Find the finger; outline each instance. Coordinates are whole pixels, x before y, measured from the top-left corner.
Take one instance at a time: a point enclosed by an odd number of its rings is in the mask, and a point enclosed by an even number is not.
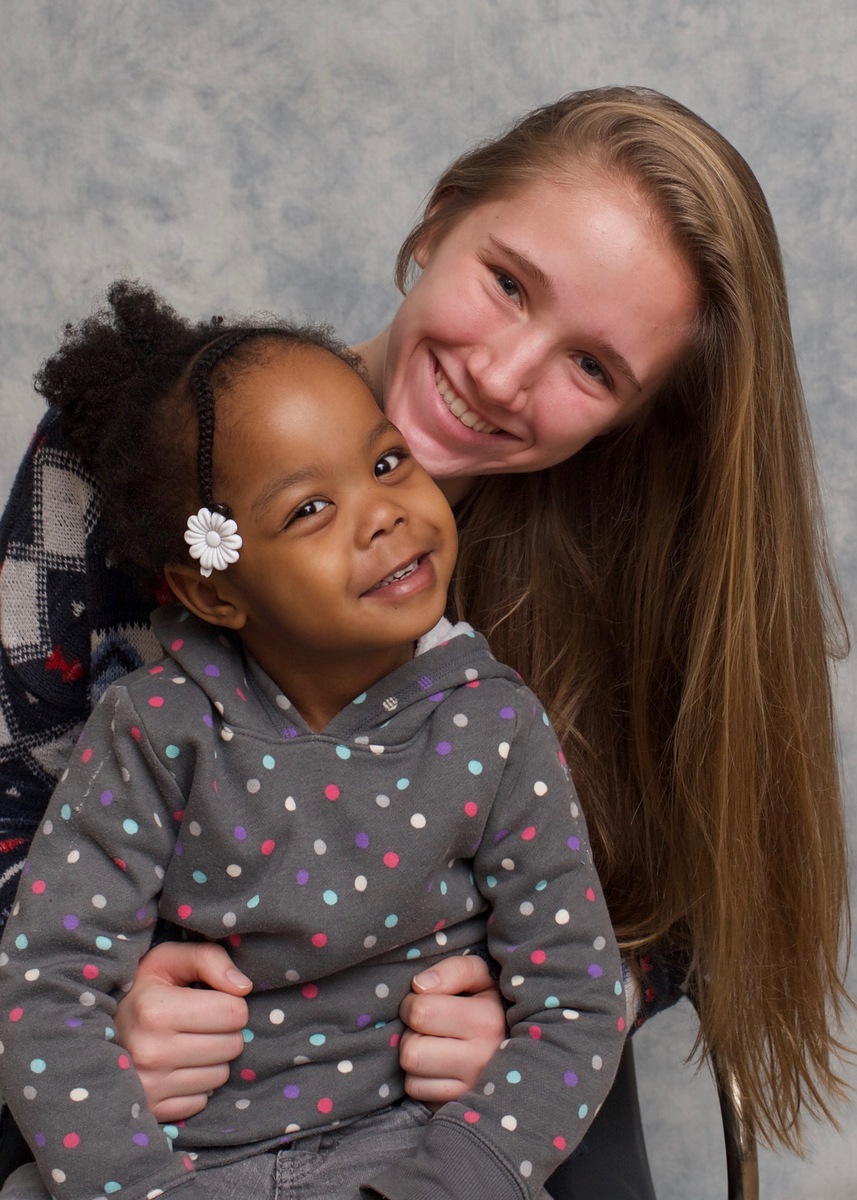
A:
[[[219,1068],[222,1064],[231,1062],[241,1054],[244,1044],[241,1034],[175,1034],[166,1039],[151,1035],[141,1035],[138,1030],[123,1044],[128,1051],[138,1072],[149,1072],[167,1079],[185,1070],[196,1070],[210,1068]],[[189,1090],[207,1090],[199,1086]]]
[[[196,1103],[200,1096],[207,1097],[223,1085],[229,1077],[229,1064],[222,1063],[218,1065],[203,1068],[181,1069],[168,1073],[155,1073],[142,1070],[138,1073],[152,1111],[166,1103]]]
[[[148,983],[140,981],[122,1002],[128,1010],[123,1012],[120,1021],[131,1037],[138,1031],[148,1031],[163,1041],[168,1034],[218,1035],[238,1033],[247,1023],[249,1012],[245,999],[218,991],[211,991],[166,985],[153,980]]]
[[[426,1037],[407,1029],[401,1037],[399,1045],[399,1063],[406,1075],[424,1080],[437,1080],[440,1084],[456,1081],[459,1092],[464,1088],[463,1074],[469,1075],[473,1072],[461,1070],[466,1064],[465,1057],[467,1050],[459,1040],[450,1038]]]
[[[408,1027],[416,1032],[438,1038],[452,1038],[461,1041],[491,1041],[496,1047],[506,1034],[505,1013],[498,993],[493,990],[464,996],[427,993],[422,995],[411,993],[404,997],[399,1010],[401,1018]]]
[[[428,1079],[421,1077],[415,1077],[405,1074],[405,1091],[412,1098],[433,1107],[441,1105],[457,1099],[468,1089],[463,1082],[457,1079]]]
[[[411,984],[415,991],[422,993],[426,992],[441,993],[452,996],[464,993],[474,994],[497,987],[484,960],[476,954],[464,956],[454,956],[440,961],[427,970],[414,977]]]
[[[206,1107],[209,1097],[207,1092],[179,1098],[172,1098],[156,1103],[149,1103],[150,1110],[156,1119],[161,1124],[186,1120],[200,1112]]]
[[[212,943],[164,942],[155,947],[146,954],[138,966],[135,980],[153,976],[165,983],[175,986],[186,986],[193,983],[203,983],[213,989],[235,995],[244,995],[252,986],[252,982],[236,968],[223,946]]]

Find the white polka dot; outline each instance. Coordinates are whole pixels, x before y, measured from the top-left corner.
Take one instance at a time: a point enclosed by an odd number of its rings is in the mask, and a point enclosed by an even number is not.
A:
[[[603,1066],[603,1061],[600,1055],[597,1054],[592,1057],[592,1066],[593,1070],[600,1071]]]
[[[468,719],[466,715],[462,713],[456,713],[453,718],[453,723],[459,728],[465,728],[468,724]]]
[[[465,904],[465,908],[467,912],[471,912],[474,907],[474,901],[472,897],[467,897]]]
[[[188,830],[190,834],[195,837],[199,837],[202,831],[200,824],[194,820],[188,823]]]
[[[69,768],[66,768],[61,775],[60,782],[64,782],[67,778],[69,773]]]
[[[555,915],[555,921],[557,924],[564,925],[569,923],[570,917],[568,910],[560,909]]]
[[[91,901],[92,905],[98,909],[102,909],[106,907],[107,902],[105,897],[101,894],[95,894]]]
[[[368,885],[368,882],[365,876],[360,875],[355,878],[354,883],[355,890],[359,892],[365,891]]]
[[[363,944],[365,949],[372,949],[377,943],[377,937],[374,935],[368,935],[364,940]]]
[[[285,1134],[290,1134],[295,1133],[300,1131],[301,1127],[298,1123],[290,1123],[285,1129]]]
[[[291,704],[286,695],[278,694],[276,698],[276,704],[281,710],[285,711],[290,710]]]
[[[498,753],[502,760],[506,760],[510,752],[510,744],[504,741],[499,744],[498,749]]]
[[[23,1095],[25,1099],[31,1100],[36,1098],[37,1094],[37,1089],[30,1085],[24,1087],[23,1091]]]
[[[284,806],[286,810],[292,812],[296,811],[296,802],[293,796],[288,796],[284,802]]]
[[[232,878],[238,878],[242,873],[242,866],[233,863],[228,865],[226,869],[226,874]]]
[[[89,1097],[89,1093],[86,1088],[79,1087],[72,1090],[69,1094],[70,1099],[74,1102],[80,1102],[85,1100]]]
[[[67,856],[67,863],[72,864],[77,863],[80,858],[80,852],[77,850],[71,850]]]
[[[347,1060],[342,1060],[337,1065],[337,1070],[343,1074],[350,1074],[353,1070],[353,1065],[351,1061]]]
[[[548,789],[546,784],[541,781],[536,781],[533,786],[533,791],[537,796],[541,796],[545,795]]]
[[[222,921],[223,925],[228,928],[233,928],[237,921],[237,915],[233,912],[230,911],[223,914]]]
[[[138,1119],[142,1110],[140,1103],[134,1103],[131,1108],[131,1115],[134,1120]]]
[[[254,778],[252,778],[247,780],[246,785],[246,789],[249,794],[255,794],[259,792],[261,786],[259,780]]]
[[[159,880],[163,880],[165,876],[165,872],[163,867],[159,864],[154,866],[154,874]]]
[[[378,998],[383,999],[387,998],[389,994],[389,989],[388,985],[382,983],[375,986],[375,994]]]
[[[313,844],[313,848],[315,853],[320,856],[325,854],[327,850],[327,844],[321,839],[316,839]]]
[[[89,991],[83,991],[78,998],[80,1004],[85,1007],[91,1007],[96,1003],[96,999],[93,993]]]
[[[0,966],[5,966],[9,962],[9,958],[7,952],[0,952]]]
[[[435,932],[435,940],[439,946],[444,946],[448,943],[448,938],[446,934],[442,931]]]
[[[269,1015],[269,1021],[274,1025],[279,1025],[283,1023],[285,1019],[285,1015],[282,1009],[273,1009]]]
[[[468,668],[465,672],[465,676],[470,682],[478,678],[478,671],[474,668]]]
[[[512,977],[510,981],[511,985],[515,987],[521,986],[525,981],[525,977],[519,974]]]
[[[382,745],[374,744],[370,744],[369,748],[372,753],[376,755],[380,755],[384,753],[385,747]]]
[[[511,871],[515,869],[515,863],[513,859],[509,858],[502,859],[501,865],[504,870]]]
[[[525,1160],[520,1163],[519,1171],[522,1177],[529,1178],[532,1173],[532,1162]]]
[[[385,808],[389,807],[390,803],[390,799],[387,795],[383,794],[376,795],[376,803],[380,808]]]
[[[390,1093],[390,1089],[389,1085],[385,1083],[379,1088],[378,1093],[381,1098],[386,1098]]]
[[[292,983],[296,982],[300,980],[300,973],[293,969],[291,969],[286,971],[285,976],[287,982]]]
[[[593,944],[593,948],[597,951],[603,950],[606,944],[606,940],[603,936],[599,936],[595,938]]]
[[[570,807],[571,816],[576,820],[579,816],[579,808],[576,802],[572,801]]]
[[[495,1091],[495,1085],[492,1081],[484,1085],[483,1090],[483,1094],[487,1096],[493,1095]]]
[[[66,1174],[60,1168],[54,1168],[51,1172],[51,1178],[58,1183],[63,1183],[66,1179]]]
[[[416,829],[423,829],[426,825],[426,817],[421,813],[414,813],[410,819],[410,825]]]
[[[174,676],[171,681],[175,684],[182,685],[186,682],[186,678],[182,676]]]
[[[121,777],[123,782],[126,783],[130,782],[130,771],[124,766],[121,770]]]
[[[250,1099],[243,1098],[235,1101],[235,1108],[242,1111],[248,1109],[251,1103]]]
[[[501,1126],[508,1131],[514,1131],[517,1127],[517,1119],[512,1115],[505,1115],[501,1120]]]
[[[46,835],[50,835],[53,831],[54,826],[52,821],[46,820],[43,825],[43,831]]]
[[[534,911],[534,905],[529,900],[521,903],[519,910],[523,916],[530,916]]]
[[[215,701],[214,706],[217,711],[220,715],[223,715],[224,707],[223,703],[219,701]]]
[[[36,967],[25,972],[24,979],[28,982],[34,982],[40,977],[40,971]]]
[[[565,1020],[575,1020],[579,1019],[579,1011],[572,1009],[564,1009],[562,1014]]]
[[[152,817],[155,824],[159,829],[163,827],[161,819],[158,813],[153,813]]]

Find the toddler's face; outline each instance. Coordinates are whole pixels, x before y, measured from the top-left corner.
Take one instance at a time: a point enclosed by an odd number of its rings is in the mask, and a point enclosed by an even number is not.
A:
[[[276,348],[269,360],[240,376],[218,422],[214,464],[217,495],[231,506],[243,541],[240,558],[217,581],[246,612],[242,640],[270,672],[279,654],[314,671],[391,653],[409,658],[414,640],[429,630],[443,613],[458,542],[452,512],[436,485],[411,455],[403,436],[380,411],[364,382],[347,364],[318,348]]]

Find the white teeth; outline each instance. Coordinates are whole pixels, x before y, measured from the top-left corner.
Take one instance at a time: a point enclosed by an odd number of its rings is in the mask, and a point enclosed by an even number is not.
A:
[[[498,427],[489,424],[470,410],[462,399],[455,392],[440,370],[438,369],[435,376],[438,390],[451,413],[467,427],[481,433],[493,433],[498,432]]]
[[[418,565],[418,560],[415,560],[408,565],[386,577],[374,586],[372,590],[376,590],[385,586],[393,582],[398,581],[407,576],[415,571]]]

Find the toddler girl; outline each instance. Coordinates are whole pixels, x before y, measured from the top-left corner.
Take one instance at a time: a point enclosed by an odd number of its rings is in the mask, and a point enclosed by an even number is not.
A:
[[[176,600],[151,618],[166,657],[111,686],[89,719],[32,848],[2,945],[0,1087],[35,1152],[44,1186],[57,1198],[241,1195],[283,1193],[305,1197],[500,1200],[542,1196],[542,1182],[579,1141],[613,1079],[624,1027],[618,956],[571,780],[543,708],[512,670],[494,661],[482,636],[443,617],[456,550],[455,524],[447,502],[376,405],[351,356],[322,332],[269,323],[188,324],[147,290],[121,281],[109,292],[109,307],[72,329],[36,380],[102,491],[111,553],[144,576],[164,575]],[[244,1051],[204,1110],[180,1126],[158,1126],[111,1024],[118,991],[130,982],[160,917],[191,938],[221,940],[252,983]],[[485,944],[499,968],[511,1032],[472,1092],[432,1113],[405,1096],[397,1059],[398,1007],[415,971],[450,953],[480,952]],[[11,1177],[3,1196],[44,1196],[32,1165]]]

